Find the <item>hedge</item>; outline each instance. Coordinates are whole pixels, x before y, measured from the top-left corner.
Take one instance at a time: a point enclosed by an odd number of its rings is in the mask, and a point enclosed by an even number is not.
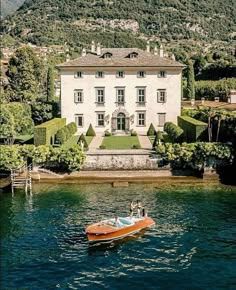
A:
[[[178,116],[178,123],[179,127],[183,129],[184,133],[184,140],[187,142],[191,142],[202,141],[206,140],[208,124],[190,117],[188,116]]]
[[[34,132],[34,145],[38,146],[39,145],[49,145],[54,143],[54,137],[58,130],[65,126],[66,124],[66,119],[64,118],[55,118],[51,120],[41,124],[35,127]]]
[[[85,159],[85,155],[78,144],[66,149],[62,147],[53,148],[52,146],[41,145],[37,146],[31,145],[16,145],[10,146],[6,145],[2,145],[1,150],[2,154],[0,154],[0,170],[6,170],[17,169],[25,165],[28,157],[32,157],[33,163],[47,168],[56,168],[60,170],[70,171],[74,171],[79,170],[82,166]]]
[[[96,136],[96,134],[91,124],[90,124],[88,129],[86,133],[86,136]]]
[[[147,132],[147,136],[153,136],[157,133],[156,132],[154,125],[151,123]]]
[[[75,122],[71,122],[62,128],[58,130],[55,136],[55,142],[60,144],[64,144],[77,130],[77,128]]]
[[[175,124],[171,122],[166,122],[164,125],[164,130],[169,136],[173,143],[174,142],[181,142],[182,140],[183,133],[183,129],[182,129],[178,126]]]

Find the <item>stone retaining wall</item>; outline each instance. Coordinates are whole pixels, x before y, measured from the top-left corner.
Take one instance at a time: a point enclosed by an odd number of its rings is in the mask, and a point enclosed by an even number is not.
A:
[[[124,154],[120,154],[108,153],[100,154],[102,153],[97,154],[93,153],[95,154],[87,154],[86,160],[82,170],[153,170],[158,169],[157,160],[156,158],[152,158],[149,153],[129,154],[130,153]]]

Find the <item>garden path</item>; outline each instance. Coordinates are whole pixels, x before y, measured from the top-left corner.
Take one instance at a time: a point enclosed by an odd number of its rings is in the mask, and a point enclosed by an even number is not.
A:
[[[149,136],[139,135],[138,134],[139,141],[142,149],[147,149],[151,150],[152,149],[152,145],[149,138],[147,137]]]
[[[104,137],[99,135],[97,136],[95,136],[91,142],[89,146],[89,151],[87,152],[93,151],[99,149],[99,147],[102,143]]]

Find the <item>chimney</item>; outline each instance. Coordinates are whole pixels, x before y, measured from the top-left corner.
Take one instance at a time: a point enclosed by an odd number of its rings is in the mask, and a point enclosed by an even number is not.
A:
[[[91,52],[94,53],[95,53],[95,43],[92,39],[91,46]]]
[[[154,55],[158,55],[158,50],[156,45],[155,44],[154,51]]]
[[[84,47],[82,50],[82,57],[86,56],[86,49]]]
[[[97,54],[98,56],[101,55],[101,46],[99,42],[97,45]]]
[[[149,54],[150,52],[150,41],[148,39],[146,46],[146,50]]]
[[[164,57],[164,51],[162,43],[160,46],[159,56],[162,58]]]

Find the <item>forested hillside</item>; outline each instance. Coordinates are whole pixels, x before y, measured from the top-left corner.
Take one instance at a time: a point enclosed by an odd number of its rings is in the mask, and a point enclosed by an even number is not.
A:
[[[62,44],[67,43],[70,47],[79,48],[88,46],[92,39],[99,41],[105,46],[121,47],[144,46],[146,38],[156,41],[160,40],[164,42],[190,40],[197,42],[227,41],[232,43],[236,38],[236,1],[232,0],[114,0],[26,0],[22,7],[13,15],[6,18],[3,23],[3,32],[21,40],[25,42],[30,42],[39,45]]]
[[[3,18],[10,14],[12,14],[14,12],[23,4],[24,0],[1,0],[1,18]]]

